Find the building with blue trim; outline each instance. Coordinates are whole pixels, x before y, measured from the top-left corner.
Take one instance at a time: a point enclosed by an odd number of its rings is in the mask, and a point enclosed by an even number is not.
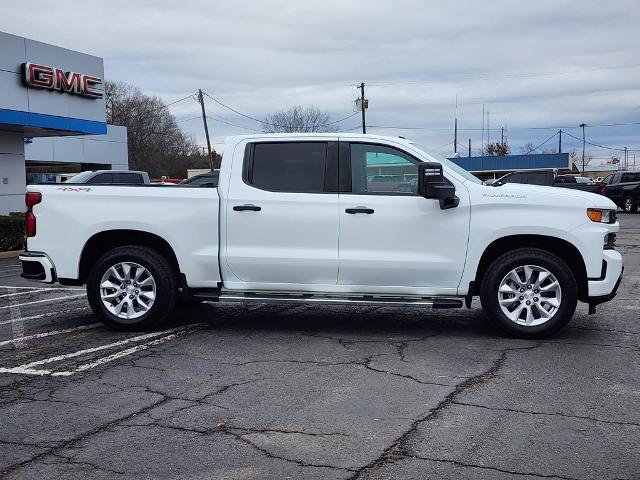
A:
[[[496,177],[496,178],[513,171],[524,170],[570,170],[571,166],[568,153],[559,153],[555,154],[538,154],[495,156],[461,157],[449,159],[459,166],[483,179]]]
[[[0,214],[12,211],[23,211],[26,180],[33,162],[44,173],[55,173],[56,169],[67,170],[73,163],[75,170],[90,169],[94,165],[104,168],[128,168],[128,153],[126,147],[126,132],[120,127],[108,128],[105,117],[104,70],[102,58],[62,48],[6,33],[0,32]],[[66,140],[41,142],[39,137],[75,137],[75,143]],[[34,151],[33,158],[25,163],[25,144]],[[115,148],[111,138],[125,138],[123,150],[120,141]],[[85,152],[86,143],[83,138],[97,138]],[[54,155],[55,145],[74,146],[75,150],[60,148]],[[39,159],[40,153],[45,153],[50,142],[52,152]],[[41,147],[29,147],[33,143]]]

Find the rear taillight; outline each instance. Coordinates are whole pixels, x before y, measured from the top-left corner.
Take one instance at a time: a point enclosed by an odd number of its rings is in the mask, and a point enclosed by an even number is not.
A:
[[[606,184],[602,183],[600,184],[599,185],[599,194],[604,196],[605,194],[606,196]]]
[[[36,234],[36,218],[33,212],[33,206],[41,202],[42,196],[40,192],[27,192],[25,196],[25,201],[27,208],[25,226],[26,224],[26,233],[27,237],[34,237]]]

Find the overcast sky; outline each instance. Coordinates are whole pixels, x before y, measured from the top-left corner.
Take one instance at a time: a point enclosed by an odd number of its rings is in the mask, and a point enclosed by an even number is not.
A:
[[[470,137],[475,152],[481,145],[482,103],[489,112],[491,140],[499,139],[503,124],[513,153],[520,153],[520,147],[529,141],[539,145],[560,127],[581,138],[580,122],[595,126],[587,129],[587,139],[604,146],[636,148],[640,165],[640,125],[599,127],[598,125],[640,122],[640,10],[637,0],[435,1],[291,1],[129,1],[117,0],[88,2],[21,0],[1,4],[0,30],[104,57],[106,78],[132,83],[170,103],[201,89],[239,111],[258,118],[272,111],[295,105],[317,105],[337,120],[353,113],[357,82],[367,83],[369,132],[409,137],[442,154],[452,154],[455,100],[458,96],[459,150],[465,150]],[[208,113],[237,127],[213,119],[210,124],[217,145],[228,135],[260,130],[260,123],[241,117],[209,100]],[[205,143],[197,103],[189,98],[170,107],[183,129]],[[356,131],[360,121],[357,115],[338,124],[339,129]],[[563,148],[579,148],[581,143],[565,135]],[[615,152],[592,148],[593,155],[605,156]],[[557,144],[557,136],[542,148]]]

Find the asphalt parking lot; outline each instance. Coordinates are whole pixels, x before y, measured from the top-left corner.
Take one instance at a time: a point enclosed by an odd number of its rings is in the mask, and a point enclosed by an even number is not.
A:
[[[96,322],[82,290],[33,285],[18,278],[17,260],[0,260],[0,478],[129,479],[276,479],[293,478],[432,479],[467,478],[481,479],[548,478],[571,479],[640,479],[640,215],[620,215],[619,249],[625,256],[625,276],[616,299],[589,316],[585,305],[580,305],[574,321],[556,337],[543,341],[504,339],[484,325],[478,305],[472,310],[436,311],[378,308],[254,306],[206,304],[179,310],[166,330],[147,333],[114,333]]]

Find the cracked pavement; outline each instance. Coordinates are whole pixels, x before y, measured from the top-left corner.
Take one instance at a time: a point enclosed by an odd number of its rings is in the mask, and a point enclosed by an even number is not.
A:
[[[444,479],[463,478],[486,479],[640,479],[640,215],[620,215],[619,248],[625,256],[625,276],[617,298],[590,316],[581,304],[571,325],[555,337],[538,342],[503,338],[485,325],[477,301],[471,309],[435,311],[392,308],[204,304],[178,310],[168,328],[174,331],[147,338],[138,333],[117,333],[98,325],[80,292],[60,289],[38,290],[0,288],[0,368],[10,369],[0,377],[0,478],[15,479],[201,479]],[[0,286],[34,286],[17,278],[14,259],[0,261]],[[28,375],[15,368],[36,363]]]

